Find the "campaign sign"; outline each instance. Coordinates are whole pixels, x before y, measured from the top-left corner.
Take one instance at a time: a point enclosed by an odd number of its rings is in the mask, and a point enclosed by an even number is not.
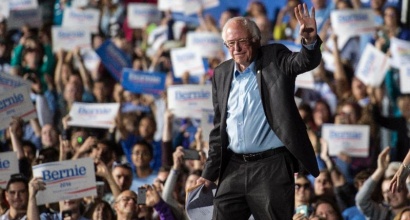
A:
[[[151,23],[156,23],[158,24],[161,20],[161,12],[156,8],[158,7],[154,4],[142,3],[129,3],[127,7],[127,20],[129,27],[134,28],[142,28]]]
[[[349,9],[347,10],[333,10],[330,17],[331,19],[331,23],[333,31],[339,36],[349,37],[354,36],[359,36],[362,34],[373,33],[377,25],[375,18],[374,12],[370,9],[359,9],[361,10],[353,9]]]
[[[97,53],[96,53],[94,49],[90,48],[82,48],[80,51],[81,57],[82,57],[85,68],[89,71],[92,72],[96,71],[99,66],[101,62],[101,60]]]
[[[336,156],[343,152],[350,156],[357,157],[368,157],[369,153],[369,148],[370,126],[366,125],[352,125],[330,124],[324,124],[322,127],[322,137],[327,141],[329,149],[329,156]]]
[[[90,48],[91,46],[91,35],[90,31],[85,28],[79,27],[73,28],[75,27],[59,27],[56,26],[52,27],[52,41],[53,51],[56,52],[62,49],[67,50],[65,51],[70,51],[77,47],[82,48]]]
[[[390,62],[388,57],[382,52],[370,44],[367,44],[359,62],[358,66],[356,70],[355,74],[364,84],[376,87],[380,86],[384,79],[385,75],[387,71],[390,66]]]
[[[203,109],[208,109],[212,108],[212,90],[211,85],[173,85],[167,88],[168,107],[174,114],[177,117],[182,117],[180,118],[189,117],[194,118],[201,119]]]
[[[185,0],[158,0],[157,6],[159,11],[169,11],[167,10],[174,12],[184,12],[184,6]]]
[[[299,74],[296,78],[296,79],[295,83],[296,87],[301,88],[314,90],[315,89],[314,82],[313,72],[311,71],[309,71],[302,74]]]
[[[9,16],[10,11],[9,7],[9,3],[8,1],[10,0],[2,0],[4,1],[0,1],[0,20],[3,20],[4,18],[8,18]]]
[[[132,65],[131,59],[128,57],[126,53],[122,51],[113,44],[110,40],[106,40],[96,51],[100,58],[103,64],[114,78],[118,81],[120,81],[121,77],[122,69],[128,67],[129,69]]]
[[[0,130],[8,128],[13,116],[17,117],[21,117],[22,119],[26,121],[37,117],[36,110],[30,98],[29,88],[25,86],[19,86],[21,87],[14,88],[4,92],[0,96]]]
[[[0,93],[2,93],[10,90],[11,89],[22,86],[25,86],[29,88],[31,87],[31,82],[24,79],[18,76],[11,75],[2,73],[0,73]]]
[[[219,4],[219,0],[185,0],[184,3],[184,13],[187,15],[196,14],[201,8],[206,9],[217,7]]]
[[[98,28],[100,16],[100,11],[96,9],[88,9],[84,10],[70,7],[72,8],[68,8],[64,9],[64,11],[62,23],[62,27],[77,28],[81,23],[81,28],[89,30],[93,33],[97,33],[98,32]]]
[[[408,94],[410,93],[410,64],[406,64],[408,65],[403,65],[400,69],[400,89],[401,93]]]
[[[122,77],[121,84],[125,90],[131,91],[131,92],[139,94],[159,94],[164,91],[165,87],[166,73],[156,72],[152,72],[136,71],[129,68],[124,68],[122,73]]]
[[[10,11],[11,10],[19,10],[34,9],[38,8],[38,0],[8,0],[9,4]],[[3,1],[5,0],[1,0]]]
[[[199,51],[199,54],[203,57],[208,57],[210,58],[218,56],[219,54],[223,52],[222,47],[223,49],[223,41],[220,34],[216,33],[208,32],[188,32],[187,36],[186,45],[187,48],[191,48]]]
[[[89,0],[72,0],[71,2],[71,6],[76,8],[80,8],[85,7],[89,4]]]
[[[201,56],[198,51],[185,47],[186,48],[179,48],[171,49],[171,58],[173,69],[174,75],[175,77],[179,77],[183,76],[185,72],[189,72],[190,76],[199,76],[204,74],[205,73],[205,69],[203,61]]]
[[[214,122],[214,111],[211,109],[203,109],[202,112],[201,123],[202,135],[203,141],[208,142],[209,142],[209,136],[211,131],[214,127],[213,120]]]
[[[32,28],[39,28],[43,24],[42,19],[42,13],[40,9],[26,9],[24,10],[11,10],[9,16],[7,20],[7,26],[9,30],[14,29],[20,29],[23,25],[27,25],[31,27]]]
[[[46,185],[46,189],[38,192],[36,196],[37,204],[39,205],[56,202],[64,200],[69,200],[81,198],[89,196],[97,196],[96,185],[96,180],[95,176],[94,163],[92,158],[86,158],[46,163],[33,166],[33,177],[42,177],[42,178]]]
[[[410,42],[396,38],[390,38],[390,51],[392,55],[392,65],[397,68],[399,68],[403,65],[410,63]]]
[[[0,187],[5,190],[8,180],[9,180],[11,175],[13,174],[20,173],[19,168],[19,166],[16,152],[15,152],[9,151],[11,152],[0,153]]]
[[[118,113],[120,107],[120,103],[106,103],[102,104],[96,103],[85,103],[75,102],[71,108],[69,115],[71,116],[71,120],[67,123],[71,126],[85,127],[102,128],[111,128],[115,126],[114,122],[115,118]]]

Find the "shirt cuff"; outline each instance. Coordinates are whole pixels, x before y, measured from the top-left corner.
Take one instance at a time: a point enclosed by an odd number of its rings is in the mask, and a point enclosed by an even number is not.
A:
[[[316,46],[317,38],[313,43],[309,44],[305,44],[303,42],[302,44],[306,49],[310,50],[314,50],[315,44]]]

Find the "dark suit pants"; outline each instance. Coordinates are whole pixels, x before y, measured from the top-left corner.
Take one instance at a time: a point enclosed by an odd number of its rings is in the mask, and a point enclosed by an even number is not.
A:
[[[234,155],[231,158],[222,176],[214,201],[214,208],[213,219],[222,220],[246,220],[252,215],[257,220],[288,220],[292,219],[294,208],[294,165],[291,154],[287,151],[263,159],[251,162],[245,162]]]

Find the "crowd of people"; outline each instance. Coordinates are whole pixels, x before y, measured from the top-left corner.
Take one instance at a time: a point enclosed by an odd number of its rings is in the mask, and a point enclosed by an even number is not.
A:
[[[9,127],[1,132],[0,152],[17,152],[20,174],[11,176],[0,200],[0,219],[62,219],[67,212],[73,219],[188,219],[185,208],[187,192],[193,188],[202,174],[208,155],[209,143],[203,135],[201,125],[197,118],[177,118],[167,106],[167,94],[165,90],[161,95],[138,94],[125,90],[102,63],[92,70],[86,67],[80,48],[52,52],[51,26],[61,25],[64,9],[70,7],[71,0],[56,0],[54,5],[38,0],[43,12],[44,25],[38,29],[25,25],[19,29],[8,30],[6,18],[0,22],[0,73],[18,76],[31,81],[31,98],[43,104],[36,106],[38,112],[49,112],[47,120],[32,119],[27,122],[15,116]],[[381,86],[377,87],[367,85],[354,75],[365,44],[370,43],[385,54],[390,55],[390,38],[396,38],[410,42],[410,30],[400,23],[400,10],[392,6],[386,7],[386,0],[370,0],[370,9],[374,12],[378,26],[373,34],[350,38],[342,48],[338,47],[339,37],[331,30],[330,15],[331,10],[363,8],[359,0],[312,0],[317,22],[318,35],[323,42],[321,50],[333,55],[334,63],[327,63],[323,60],[313,71],[315,89],[296,88],[295,95],[303,101],[298,105],[299,112],[306,126],[309,139],[313,146],[320,172],[316,179],[302,168],[295,176],[295,213],[292,219],[327,219],[331,220],[386,219],[404,220],[410,218],[410,181],[406,181],[410,171],[410,95],[400,92],[399,69],[390,67]],[[290,41],[300,45],[299,26],[294,9],[301,1],[289,0],[278,13],[274,22],[268,18],[265,5],[258,1],[250,1],[246,14],[240,14],[238,10],[228,9],[223,12],[218,20],[202,11],[198,12],[196,25],[186,22],[179,37],[172,32],[175,21],[170,12],[163,12],[161,23],[148,25],[144,28],[133,29],[127,25],[126,8],[129,3],[142,2],[156,3],[156,1],[118,0],[90,0],[87,7],[100,10],[99,32],[92,35],[92,49],[97,49],[104,41],[109,40],[132,59],[132,69],[137,71],[160,72],[166,75],[166,86],[178,84],[211,84],[214,70],[220,63],[230,58],[227,44],[220,54],[207,58],[207,70],[198,82],[187,72],[180,78],[174,77],[170,49],[176,45],[183,46],[188,32],[204,32],[221,33],[226,21],[237,16],[244,16],[254,21],[260,29],[262,46],[277,41]],[[49,162],[80,159],[86,157],[92,158],[96,167],[96,179],[105,183],[102,195],[37,206],[36,194],[47,187],[41,177],[33,176],[32,166]],[[370,136],[368,157],[354,157],[342,151],[338,156],[329,155],[329,143],[321,137],[323,124],[370,125]],[[116,119],[114,128],[104,129],[70,126],[70,109],[75,102],[98,103],[119,103],[121,107]],[[158,28],[168,28],[167,40],[153,53],[149,33]],[[193,149],[199,152],[199,160],[184,160],[185,149]],[[144,205],[137,205],[138,189],[142,187],[146,189],[146,201]]]

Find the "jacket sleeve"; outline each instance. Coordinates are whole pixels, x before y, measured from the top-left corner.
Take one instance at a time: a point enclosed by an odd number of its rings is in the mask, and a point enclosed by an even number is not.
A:
[[[221,156],[222,158],[221,151],[222,151],[221,146],[221,132],[220,134],[221,120],[220,103],[218,102],[217,89],[217,77],[216,71],[212,79],[212,96],[214,112],[214,128],[211,130],[209,140],[209,146],[208,157],[203,170],[202,177],[208,180],[212,181],[216,181],[218,177],[221,163]]]

